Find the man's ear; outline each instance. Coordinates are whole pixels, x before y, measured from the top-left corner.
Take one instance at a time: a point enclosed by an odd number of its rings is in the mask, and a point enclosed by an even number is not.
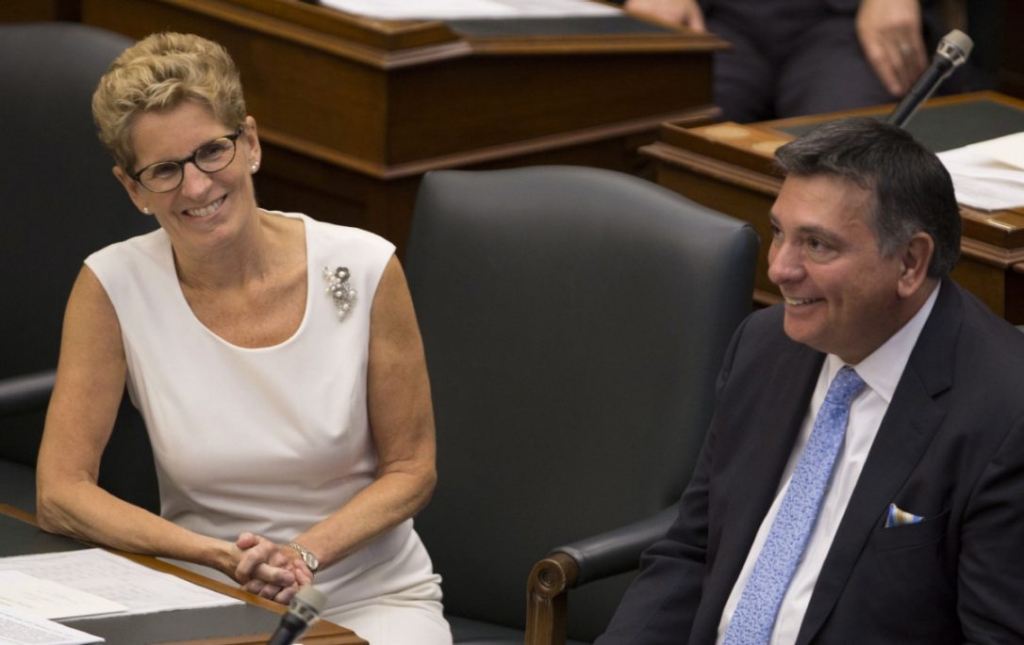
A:
[[[112,170],[114,175],[126,190],[134,204],[140,211],[146,214],[150,214],[145,201],[142,196],[140,188],[137,183],[130,177],[120,167],[115,165]]]
[[[916,294],[928,278],[928,268],[935,251],[934,239],[927,233],[922,231],[913,235],[908,241],[902,251],[900,273],[897,288],[899,295],[904,298],[909,298]]]

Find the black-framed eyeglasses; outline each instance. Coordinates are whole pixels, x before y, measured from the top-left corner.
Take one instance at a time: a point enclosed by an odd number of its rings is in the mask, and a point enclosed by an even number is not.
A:
[[[236,153],[236,141],[244,129],[240,126],[235,133],[215,139],[197,148],[189,157],[174,161],[162,161],[150,165],[129,176],[151,192],[162,193],[173,191],[181,185],[184,175],[184,166],[191,161],[201,172],[209,174],[222,170],[232,163]]]

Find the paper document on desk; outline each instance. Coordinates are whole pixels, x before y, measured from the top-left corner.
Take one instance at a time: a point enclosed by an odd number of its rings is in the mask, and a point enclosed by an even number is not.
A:
[[[26,612],[45,618],[55,620],[126,612],[128,607],[102,597],[63,585],[52,581],[30,576],[19,571],[0,571],[0,607]]]
[[[0,607],[0,645],[83,645],[106,642],[105,639],[65,626],[55,622],[12,609]]]
[[[1024,206],[1024,133],[1018,133],[937,154],[951,175],[958,202],[964,205],[983,210],[999,210]]]
[[[86,549],[73,551],[0,558],[0,571],[16,571],[96,595],[125,606],[129,614],[140,614],[164,611],[242,604],[241,601],[199,586],[167,573],[155,570],[101,549]]]
[[[385,20],[454,20],[465,19],[546,18],[619,15],[623,12],[617,7],[585,0],[448,0],[442,3],[435,0],[320,0],[321,5],[349,13]]]

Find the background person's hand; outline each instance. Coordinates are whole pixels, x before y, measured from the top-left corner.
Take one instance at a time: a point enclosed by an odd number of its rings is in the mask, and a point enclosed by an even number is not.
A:
[[[906,94],[914,82],[927,67],[928,59],[922,34],[922,20],[919,0],[862,0],[856,19],[856,30],[865,56],[887,91],[895,97],[901,97]]]
[[[626,0],[625,9],[631,12],[668,23],[681,24],[696,32],[705,32],[706,28],[703,13],[696,0]]]

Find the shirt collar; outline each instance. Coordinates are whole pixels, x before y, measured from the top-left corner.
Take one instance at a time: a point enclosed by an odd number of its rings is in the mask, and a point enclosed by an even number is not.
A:
[[[877,349],[855,366],[857,373],[870,389],[883,398],[886,404],[890,403],[913,349],[934,306],[941,286],[941,281],[932,292],[923,305],[910,320]],[[828,354],[826,362],[826,367],[829,383],[846,363],[836,355]]]

